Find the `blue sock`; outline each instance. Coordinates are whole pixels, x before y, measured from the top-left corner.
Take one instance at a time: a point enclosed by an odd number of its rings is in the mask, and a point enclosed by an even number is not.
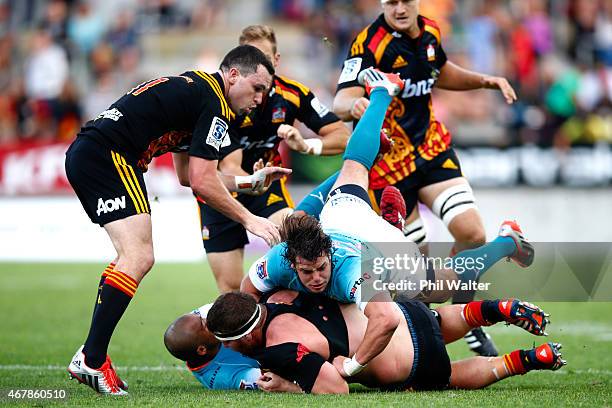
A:
[[[298,205],[295,209],[297,211],[303,211],[312,216],[318,219],[329,193],[339,174],[339,171],[338,171],[325,180],[307,195]]]
[[[343,159],[356,161],[362,164],[369,170],[372,166],[380,148],[380,133],[384,120],[386,112],[392,98],[384,88],[377,88],[372,91],[370,95],[370,104],[354,130],[349,140]]]
[[[514,241],[511,237],[504,237],[498,236],[495,240],[480,247],[462,251],[453,257],[453,263],[455,271],[462,282],[473,281],[479,278],[492,266],[500,260],[513,254],[516,249],[516,245]]]

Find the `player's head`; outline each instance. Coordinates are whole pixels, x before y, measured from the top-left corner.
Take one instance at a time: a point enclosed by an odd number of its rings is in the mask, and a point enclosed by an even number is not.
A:
[[[177,319],[169,326],[164,334],[164,343],[168,351],[175,357],[183,361],[197,361],[206,355],[211,358],[216,355],[220,347],[220,343],[206,327],[206,319],[196,314],[184,314]]]
[[[418,30],[417,18],[419,13],[420,0],[381,0],[384,16],[386,21],[394,30],[407,33]]]
[[[277,43],[275,34],[273,29],[266,25],[250,25],[243,29],[239,38],[239,44],[243,45],[246,44],[256,47],[264,53],[272,63],[275,68],[279,67],[280,55],[277,50]]]
[[[280,232],[282,241],[286,242],[286,250],[283,255],[296,271],[301,282],[309,291],[316,293],[323,292],[328,285],[331,274],[332,265],[331,261],[332,245],[331,238],[323,232],[321,225],[314,217],[308,215],[287,217],[283,222]]]
[[[248,45],[240,45],[232,50],[226,55],[221,63],[220,68],[228,85],[227,99],[230,106],[235,113],[240,114],[247,113],[262,102],[264,93],[270,88],[272,81],[272,76],[275,71],[272,64],[265,54],[255,47]]]
[[[214,336],[226,346],[244,354],[249,354],[250,351],[263,345],[262,329],[266,314],[266,309],[262,305],[258,304],[252,296],[244,293],[236,292],[231,292],[222,295],[217,298],[209,312],[207,318],[207,327]]]

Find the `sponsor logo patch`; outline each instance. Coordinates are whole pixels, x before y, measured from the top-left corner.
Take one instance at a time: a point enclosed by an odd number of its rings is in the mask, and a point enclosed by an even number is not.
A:
[[[96,118],[96,120],[99,119],[110,119],[116,122],[124,115],[116,108],[111,108],[113,109],[106,110],[99,114]]]
[[[339,85],[341,83],[352,81],[356,79],[361,69],[362,61],[362,57],[355,57],[357,58],[352,58],[345,61],[344,64],[343,69],[338,81]]]
[[[213,120],[206,139],[206,143],[214,148],[218,151],[222,147],[228,146],[230,143],[229,137],[227,132],[228,128],[228,124],[223,120],[216,116],[213,119]]]
[[[436,54],[435,49],[433,45],[429,44],[426,49],[427,57],[428,61],[430,62],[435,61],[436,57]]]
[[[286,109],[282,107],[277,107],[273,109],[272,114],[272,123],[281,123],[285,121],[286,113]]]
[[[396,59],[392,66],[393,69],[397,69],[408,65],[408,64],[404,58],[400,55],[396,58]]]
[[[121,209],[126,209],[126,203],[125,196],[121,196],[113,199],[104,200],[101,198],[98,199],[97,208],[97,214],[99,217],[101,213],[106,213]]]
[[[322,104],[318,98],[314,97],[311,102],[311,104],[312,108],[316,111],[318,115],[322,118],[329,113],[329,109],[323,104]]]
[[[263,280],[264,279],[268,276],[267,269],[267,265],[266,267],[267,261],[263,261],[258,264],[256,268],[256,273],[259,278]]]
[[[285,200],[281,197],[273,193],[271,193],[267,200],[266,205],[267,206],[269,206],[278,202],[281,202]]]

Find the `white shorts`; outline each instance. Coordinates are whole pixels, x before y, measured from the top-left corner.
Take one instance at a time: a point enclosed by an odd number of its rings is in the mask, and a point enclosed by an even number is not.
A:
[[[414,259],[420,259],[422,256],[416,243],[406,238],[401,231],[384,220],[363,200],[351,194],[340,193],[332,195],[324,206],[320,216],[320,221],[325,233],[337,233],[358,239],[363,242],[380,243],[390,243],[386,246],[379,245],[377,251],[385,257],[393,257],[398,253],[405,254]],[[426,279],[426,270],[423,265],[419,264],[413,268],[409,274],[404,270],[394,270],[386,277],[395,282],[404,278],[416,281],[418,286],[422,280]],[[422,291],[417,289],[404,292],[410,298],[415,296]]]
[[[355,195],[344,193],[340,193],[332,195],[322,209],[320,216],[320,222],[325,232],[335,232],[350,236],[366,242],[403,242],[407,241],[402,232],[388,223],[377,214],[370,206],[370,205]]]

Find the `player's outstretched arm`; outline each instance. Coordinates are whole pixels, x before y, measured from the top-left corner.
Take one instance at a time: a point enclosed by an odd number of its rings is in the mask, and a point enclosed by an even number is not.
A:
[[[350,137],[350,131],[346,125],[341,121],[338,121],[324,126],[319,130],[318,134],[321,138],[322,144],[322,155],[334,155],[343,153]]]
[[[288,147],[293,150],[304,154],[315,155],[333,155],[343,153],[350,135],[350,130],[340,121],[323,126],[318,133],[319,137],[304,139],[298,129],[293,126],[287,124],[283,124],[278,128],[277,135],[284,140]]]
[[[358,86],[340,89],[336,95],[333,102],[333,111],[342,121],[351,121],[355,119],[360,119],[363,115],[369,104],[369,100],[364,97],[365,93],[365,89]]]
[[[435,86],[442,89],[460,91],[478,89],[499,89],[502,93],[507,103],[511,104],[517,100],[517,96],[515,91],[509,83],[506,78],[487,75],[465,69],[449,61],[442,67],[438,80]]]

